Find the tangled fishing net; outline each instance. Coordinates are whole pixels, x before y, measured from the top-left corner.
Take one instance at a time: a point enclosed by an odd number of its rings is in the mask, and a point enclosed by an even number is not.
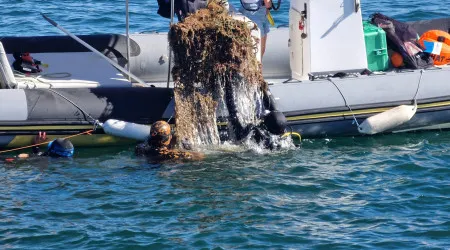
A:
[[[262,110],[262,92],[267,89],[267,85],[263,78],[261,71],[261,65],[255,56],[257,41],[251,36],[251,30],[246,23],[232,18],[222,4],[216,1],[211,1],[208,6],[187,17],[184,22],[178,23],[172,26],[169,33],[169,40],[174,56],[174,66],[172,70],[172,74],[175,84],[174,92],[175,98],[175,117],[177,137],[189,140],[194,146],[202,145],[219,144],[220,140],[217,125],[217,115],[227,117],[228,126],[235,139],[239,139],[239,134],[246,125],[258,123],[257,110]]]

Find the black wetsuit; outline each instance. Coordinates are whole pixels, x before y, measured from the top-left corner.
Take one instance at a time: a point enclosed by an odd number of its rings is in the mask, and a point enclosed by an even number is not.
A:
[[[32,154],[27,157],[23,158],[19,157],[18,155],[16,156],[7,157],[3,156],[0,157],[0,160],[6,162],[13,162],[17,159],[27,159],[37,157],[45,156],[49,156],[49,153],[46,151],[44,152],[40,150],[38,146],[32,148]]]
[[[36,146],[32,148],[33,155],[36,156],[49,156],[49,155],[48,151],[44,151],[44,152],[40,150],[39,146]]]

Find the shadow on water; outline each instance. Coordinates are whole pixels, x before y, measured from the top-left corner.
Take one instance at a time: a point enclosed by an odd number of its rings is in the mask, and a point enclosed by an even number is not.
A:
[[[324,138],[318,139],[307,139],[302,141],[302,148],[312,148],[327,146],[325,147],[333,148],[352,147],[369,148],[385,146],[397,146],[424,143],[437,144],[446,143],[450,143],[450,131],[430,131],[428,132],[413,132],[393,134],[384,134],[371,136],[349,137]]]

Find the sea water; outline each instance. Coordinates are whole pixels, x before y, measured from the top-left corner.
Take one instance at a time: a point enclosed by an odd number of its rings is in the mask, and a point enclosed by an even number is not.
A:
[[[273,249],[450,249],[450,132],[435,131],[369,137],[304,140],[300,148],[271,154],[260,154],[253,152],[226,152],[209,154],[204,162],[154,165],[133,156],[133,146],[101,149],[87,148],[77,149],[73,159],[51,159],[25,160],[10,164],[0,163],[0,249],[228,249],[232,248]],[[44,1],[18,0],[0,0],[0,36],[63,35],[39,16],[39,11],[44,13],[74,34],[125,33],[125,1],[114,0]],[[412,1],[367,1],[362,1],[364,18],[377,10],[403,21],[447,17],[450,9],[450,0]],[[130,0],[131,32],[167,31],[168,20],[156,15],[156,1]],[[284,1],[281,10],[273,15],[277,25],[287,25],[289,1]]]

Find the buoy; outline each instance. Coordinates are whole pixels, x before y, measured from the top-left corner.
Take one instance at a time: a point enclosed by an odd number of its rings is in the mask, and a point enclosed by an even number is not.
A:
[[[379,114],[372,116],[368,118],[362,123],[358,126],[358,130],[360,133],[367,134],[371,135],[379,133],[392,129],[409,121],[415,114],[417,110],[417,105],[400,105],[400,106],[393,108]]]
[[[104,131],[108,134],[114,136],[137,140],[140,141],[145,141],[150,134],[150,126],[122,121],[120,120],[110,119],[103,123],[102,126]]]
[[[394,67],[398,68],[404,66],[404,63],[403,58],[401,54],[397,52],[393,52],[395,53],[392,53],[391,58],[391,62]]]

